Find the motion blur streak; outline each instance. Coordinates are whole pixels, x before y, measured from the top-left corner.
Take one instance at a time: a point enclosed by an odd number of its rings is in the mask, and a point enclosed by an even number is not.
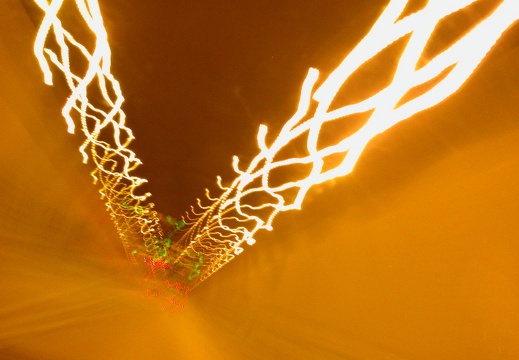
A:
[[[434,37],[438,24],[459,11],[469,11],[475,0],[431,0],[420,10],[407,15],[408,0],[391,0],[370,31],[344,59],[340,65],[314,90],[319,78],[319,70],[311,68],[302,86],[299,104],[295,113],[275,136],[270,136],[267,125],[260,125],[257,137],[259,153],[244,167],[236,156],[232,163],[238,176],[226,186],[218,176],[218,184],[224,192],[218,198],[211,197],[207,189],[208,206],[199,201],[200,211],[194,210],[182,222],[170,222],[175,228],[168,237],[164,236],[152,203],[146,202],[150,194],[139,195],[134,192],[145,180],[130,174],[141,162],[128,147],[133,138],[131,130],[125,126],[125,116],[121,108],[123,100],[119,84],[110,72],[110,49],[97,0],[76,0],[77,10],[94,36],[93,50],[89,50],[64,29],[58,15],[64,0],[47,1],[34,0],[45,13],[34,47],[47,84],[52,84],[52,74],[48,59],[63,73],[72,93],[62,111],[71,133],[75,127],[74,118],[79,118],[86,139],[80,149],[85,161],[91,157],[96,167],[92,174],[101,184],[101,192],[131,261],[148,267],[144,282],[147,294],[154,297],[169,296],[167,308],[175,312],[189,291],[243,251],[243,242],[253,245],[255,234],[262,229],[271,230],[274,217],[284,211],[300,209],[304,198],[312,186],[350,173],[370,140],[399,122],[439,103],[458,90],[471,75],[502,35],[519,17],[519,8],[514,0],[502,0],[487,17],[483,17],[466,33],[429,60],[423,52]],[[405,44],[390,83],[382,89],[360,101],[337,107],[331,106],[344,99],[337,95],[351,77],[364,65],[376,60],[384,50],[400,40]],[[82,56],[87,68],[82,76],[71,69],[71,51]],[[324,129],[334,125],[336,129],[349,129],[357,115],[364,115],[362,125],[353,132],[335,130],[332,136]],[[57,43],[46,46],[51,30]],[[177,232],[183,236],[175,242],[171,236]],[[187,230],[177,231],[187,223]],[[57,46],[59,53],[50,49]]]
[[[467,33],[420,68],[424,50],[433,36],[439,22],[455,12],[464,10],[476,0],[441,1],[429,1],[424,8],[408,16],[402,16],[409,1],[395,0],[390,2],[370,31],[346,57],[314,93],[312,90],[318,78],[318,70],[310,69],[302,87],[298,109],[268,146],[268,127],[261,124],[257,138],[259,152],[247,167],[240,166],[238,158],[234,158],[233,163],[237,176],[229,186],[223,186],[220,177],[217,182],[224,191],[220,197],[215,199],[207,195],[211,205],[199,205],[204,212],[191,220],[191,227],[182,239],[182,244],[192,252],[204,254],[204,262],[200,282],[243,251],[242,243],[255,244],[254,235],[261,229],[271,230],[274,217],[281,212],[301,208],[302,201],[312,186],[350,173],[366,145],[373,137],[415,114],[439,103],[458,90],[469,77],[501,36],[519,17],[519,8],[514,0],[502,1],[488,17],[482,19]],[[390,84],[378,92],[359,102],[332,109],[332,103],[347,80],[364,64],[374,58],[386,48],[405,36],[409,36]],[[369,113],[363,125],[351,135],[345,130],[343,136],[327,142],[326,147],[321,144],[327,137],[320,132],[326,124],[337,123],[347,130],[350,115]],[[293,156],[301,142],[306,144],[306,155]],[[431,86],[426,92],[417,95],[412,92],[423,84]],[[309,114],[314,105],[315,111]]]
[[[94,44],[89,48],[74,37],[64,26],[59,16],[64,1],[60,0],[48,2],[43,0],[35,0],[36,4],[45,12],[34,45],[34,50],[47,84],[52,84],[52,73],[49,59],[64,76],[71,93],[62,111],[67,123],[69,132],[74,132],[75,122],[79,119],[82,131],[86,138],[80,149],[85,163],[90,159],[94,161],[95,168],[92,174],[95,183],[100,182],[100,194],[106,201],[107,209],[116,227],[127,254],[133,263],[141,265],[146,268],[151,267],[150,274],[154,275],[159,263],[164,263],[167,256],[162,232],[156,212],[152,210],[155,204],[147,201],[151,193],[138,194],[138,187],[147,181],[130,173],[142,163],[128,146],[134,138],[131,129],[125,125],[125,114],[121,108],[124,99],[118,82],[111,73],[110,64],[111,53],[98,2],[94,0],[75,0],[76,8],[86,27],[91,30],[91,38],[87,40]],[[167,282],[166,293],[155,289],[153,277],[147,276],[146,284],[154,290],[146,289],[146,293],[167,298],[169,310],[175,311],[183,305],[176,298],[178,294],[182,300],[187,296],[189,288],[179,283]],[[51,31],[54,36],[55,43],[48,38]],[[161,270],[168,268],[162,265]]]

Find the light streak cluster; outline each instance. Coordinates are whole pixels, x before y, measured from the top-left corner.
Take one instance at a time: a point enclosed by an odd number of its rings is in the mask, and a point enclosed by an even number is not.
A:
[[[101,186],[101,193],[128,253],[132,260],[149,268],[144,280],[147,294],[152,297],[169,296],[168,307],[176,312],[189,291],[243,251],[244,243],[252,245],[259,230],[272,230],[273,219],[280,213],[300,208],[307,193],[313,186],[350,173],[367,144],[372,138],[404,120],[441,102],[459,89],[471,75],[502,35],[519,17],[517,0],[500,0],[487,15],[476,22],[472,28],[431,59],[425,59],[424,50],[434,38],[439,23],[460,11],[468,11],[478,0],[430,0],[419,11],[406,15],[408,0],[391,0],[368,33],[325,80],[319,82],[319,70],[311,68],[303,83],[297,109],[275,137],[270,135],[267,125],[260,125],[257,137],[259,151],[249,164],[242,165],[237,157],[232,160],[237,176],[226,186],[217,178],[222,194],[218,197],[211,197],[207,189],[207,206],[199,200],[199,210],[194,210],[179,222],[166,218],[172,230],[165,237],[152,204],[147,201],[149,194],[139,195],[135,192],[145,180],[130,174],[141,162],[128,147],[133,138],[132,132],[125,124],[125,116],[121,108],[123,100],[119,84],[110,71],[110,49],[97,0],[76,0],[77,9],[93,35],[95,46],[90,51],[62,27],[58,14],[64,0],[35,0],[45,14],[36,39],[35,52],[43,71],[46,84],[52,84],[51,63],[64,74],[72,93],[62,111],[70,132],[74,131],[75,119],[79,119],[86,140],[80,149],[85,161],[92,159],[95,165],[94,178]],[[335,108],[337,94],[362,66],[376,60],[381,51],[401,40],[405,44],[389,85],[360,101]],[[355,132],[335,133],[333,137],[323,135],[329,125],[347,129],[358,114],[366,119]],[[81,75],[71,70],[69,53],[72,49],[85,60],[88,69]],[[54,34],[55,44],[46,48],[49,33]],[[427,91],[416,91],[425,86]]]
[[[190,228],[181,239],[181,244],[194,252],[204,254],[205,263],[198,281],[202,281],[243,251],[243,243],[255,244],[254,237],[259,230],[272,230],[272,222],[276,215],[286,211],[300,209],[304,198],[312,186],[350,173],[370,140],[401,121],[437,104],[458,90],[469,77],[501,36],[519,17],[519,6],[516,0],[502,0],[486,18],[482,19],[467,33],[422,66],[424,50],[433,37],[439,22],[477,2],[476,0],[430,0],[421,10],[403,17],[408,0],[392,0],[368,33],[319,87],[314,90],[320,72],[316,69],[310,69],[302,87],[299,104],[295,113],[285,124],[272,142],[267,141],[268,127],[261,124],[257,137],[259,152],[248,165],[242,166],[236,156],[232,163],[238,176],[226,187],[218,177],[218,184],[224,193],[218,198],[212,198],[206,189],[209,205],[198,204],[202,210],[199,214],[194,211],[188,224]],[[381,90],[361,101],[337,108],[332,107],[335,97],[351,76],[364,64],[373,59],[384,49],[407,36],[405,47],[399,59],[391,83]],[[367,120],[353,135],[344,130],[344,135],[325,147],[321,130],[330,123],[344,124],[344,129],[348,129],[348,120],[356,114],[366,114]],[[413,90],[427,83],[431,87],[425,92],[406,100]],[[305,143],[305,154],[294,157],[295,147]]]
[[[162,280],[154,280],[158,268],[157,264],[165,263],[172,240],[164,238],[157,214],[153,209],[154,204],[148,201],[149,193],[139,194],[139,188],[146,180],[131,174],[141,163],[134,152],[128,147],[134,138],[131,129],[125,125],[126,116],[121,107],[124,100],[119,83],[111,72],[111,53],[107,35],[97,0],[75,0],[76,20],[83,19],[84,36],[89,35],[88,39],[81,43],[67,29],[61,15],[72,8],[63,9],[64,2],[71,6],[75,2],[64,0],[34,0],[43,12],[43,18],[35,40],[34,51],[43,72],[45,84],[53,85],[53,70],[57,70],[63,74],[71,93],[62,110],[69,132],[73,133],[78,122],[83,134],[86,138],[80,149],[85,164],[89,159],[95,164],[92,173],[95,183],[99,184],[101,197],[106,200],[107,209],[116,228],[128,255],[133,263],[151,268],[151,272],[147,274],[146,283],[150,288],[155,288]],[[160,294],[166,300],[171,311],[176,311],[182,304],[189,291],[188,287],[179,283],[168,283],[167,287],[162,286]],[[159,292],[155,290],[151,292],[155,297]],[[90,43],[90,47],[83,43]]]

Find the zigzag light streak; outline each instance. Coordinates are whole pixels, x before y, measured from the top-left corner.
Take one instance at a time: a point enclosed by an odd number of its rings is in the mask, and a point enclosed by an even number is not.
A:
[[[422,10],[402,18],[408,0],[392,0],[369,32],[320,86],[313,92],[319,73],[317,69],[310,69],[302,87],[299,105],[293,117],[286,122],[274,141],[267,145],[268,126],[261,124],[257,137],[259,152],[244,170],[240,169],[238,157],[234,157],[233,164],[237,176],[229,186],[223,186],[219,177],[218,183],[224,193],[218,198],[211,198],[207,192],[210,205],[199,204],[203,212],[188,221],[189,229],[181,239],[181,247],[187,247],[191,253],[202,253],[205,259],[213,259],[204,262],[198,281],[202,281],[243,251],[242,243],[255,244],[254,236],[260,230],[272,230],[273,219],[281,212],[299,209],[307,193],[312,186],[350,173],[369,141],[378,134],[419,112],[438,104],[459,89],[470,76],[500,37],[519,17],[519,7],[515,0],[502,1],[487,18],[483,19],[466,34],[423,66],[419,67],[423,52],[440,20],[467,7],[477,0],[459,0],[455,1],[431,0]],[[362,101],[335,109],[330,108],[334,98],[353,73],[387,47],[405,36],[409,36],[391,83],[383,89]],[[352,135],[346,134],[332,145],[320,147],[321,131],[324,125],[340,121],[347,121],[350,116],[362,113],[371,113],[365,123]],[[298,157],[286,156],[287,149],[306,137],[306,155]],[[437,81],[427,92],[406,101],[405,96],[420,85]],[[274,176],[283,168],[291,168],[297,171],[285,171],[282,176]],[[181,258],[175,262],[184,263],[189,260]],[[312,107],[316,112],[310,114]]]
[[[212,198],[207,190],[208,206],[199,202],[201,210],[188,215],[180,222],[168,221],[174,229],[165,238],[152,204],[146,201],[150,194],[138,195],[134,193],[145,180],[130,174],[141,162],[128,147],[133,138],[132,131],[125,124],[125,116],[121,108],[123,100],[119,84],[110,72],[110,50],[97,0],[76,0],[78,11],[95,38],[95,48],[90,51],[63,28],[58,14],[64,0],[45,1],[35,0],[45,14],[36,39],[35,50],[47,84],[53,83],[49,60],[63,73],[72,93],[62,111],[71,133],[75,129],[75,118],[79,118],[86,140],[80,149],[85,162],[90,158],[95,163],[94,179],[101,184],[101,192],[131,260],[148,267],[145,283],[147,295],[167,298],[169,311],[178,311],[189,291],[243,251],[243,242],[252,245],[259,230],[272,230],[273,219],[281,212],[300,209],[306,195],[312,186],[350,173],[369,141],[378,134],[421,111],[436,105],[458,90],[471,75],[502,35],[519,17],[519,8],[516,0],[504,0],[497,4],[490,15],[482,19],[467,33],[422,66],[424,49],[429,44],[440,21],[459,11],[463,11],[478,0],[431,0],[420,10],[404,17],[408,0],[391,0],[369,32],[315,91],[320,71],[310,68],[302,87],[299,104],[295,113],[271,142],[267,141],[268,127],[261,124],[257,137],[259,152],[247,166],[241,166],[237,156],[232,160],[237,177],[226,187],[218,177],[218,184],[223,191],[220,197]],[[362,101],[333,109],[332,104],[339,91],[362,65],[376,58],[383,50],[404,37],[408,37],[390,84]],[[327,139],[322,128],[332,124],[347,125],[356,114],[365,114],[367,119],[355,133],[335,134],[340,138]],[[69,53],[71,49],[82,55],[88,65],[82,76],[71,70]],[[59,54],[46,47],[51,30],[55,37]],[[413,97],[413,90],[424,84],[429,86],[428,90]],[[306,147],[304,154],[292,155],[302,141]],[[114,138],[109,142],[100,139],[112,133]],[[178,241],[172,241],[179,234],[183,235]],[[187,224],[187,230],[180,229]]]
[[[173,313],[183,306],[182,302],[187,296],[189,287],[179,282],[168,282],[165,288],[161,280],[155,280],[155,274],[167,269],[165,260],[171,241],[167,242],[164,238],[157,214],[153,209],[154,204],[147,201],[151,193],[138,194],[139,186],[148,181],[131,174],[142,163],[128,147],[134,137],[130,128],[125,125],[125,114],[121,108],[124,99],[118,82],[111,73],[110,65],[111,53],[107,35],[97,0],[75,0],[80,17],[91,32],[92,50],[79,42],[65,29],[59,16],[64,0],[34,0],[43,11],[44,15],[35,41],[34,50],[44,75],[44,82],[51,85],[53,78],[50,62],[64,75],[71,93],[62,111],[67,123],[69,132],[73,133],[78,119],[86,139],[80,148],[85,164],[90,158],[94,163],[95,169],[91,172],[95,183],[99,183],[101,197],[106,200],[106,205],[129,257],[134,264],[150,267],[145,280],[148,295],[155,297],[163,297],[168,301],[167,308]],[[84,62],[86,69],[73,71],[72,66],[80,64],[79,58]],[[54,35],[55,44],[49,38],[50,34]],[[71,58],[76,59],[71,65]]]

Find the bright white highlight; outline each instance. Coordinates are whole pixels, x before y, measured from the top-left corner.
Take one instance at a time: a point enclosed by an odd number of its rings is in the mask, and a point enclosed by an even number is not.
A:
[[[300,101],[296,112],[286,123],[273,142],[267,143],[268,126],[261,124],[257,138],[259,152],[245,169],[237,157],[233,157],[233,165],[238,177],[228,186],[222,186],[219,178],[218,183],[224,192],[217,200],[207,196],[213,202],[207,206],[200,205],[204,212],[193,219],[191,228],[181,241],[192,251],[199,252],[215,260],[201,276],[201,281],[243,251],[242,243],[254,244],[254,234],[261,229],[271,230],[273,218],[281,212],[300,208],[307,193],[312,186],[350,173],[370,140],[399,122],[439,103],[458,90],[470,76],[500,37],[519,17],[519,6],[515,0],[503,0],[487,18],[483,19],[466,34],[420,68],[423,50],[430,40],[440,20],[467,7],[477,0],[458,0],[454,1],[432,0],[420,11],[401,18],[407,4],[406,0],[392,0],[369,32],[320,86],[317,90],[313,91],[319,72],[315,69],[310,69],[302,87]],[[355,71],[390,45],[405,36],[409,36],[390,85],[360,102],[337,108],[332,108],[332,103],[341,88]],[[351,135],[346,135],[334,144],[324,147],[319,145],[323,125],[341,120],[349,116],[368,112],[372,113],[363,126]],[[287,156],[283,153],[302,137],[306,138],[306,155],[297,157]],[[429,81],[437,81],[427,92],[401,103],[410,90]],[[284,171],[281,183],[279,175],[274,182],[271,177],[280,169],[297,167],[306,169],[306,177]],[[316,109],[313,114],[309,114],[313,105]],[[335,155],[335,161],[330,160]]]
[[[150,194],[138,195],[138,187],[148,180],[132,175],[132,171],[142,163],[128,147],[134,137],[132,131],[125,124],[126,117],[121,107],[124,100],[119,83],[111,72],[111,53],[107,35],[97,0],[75,0],[76,9],[79,13],[76,19],[83,20],[85,27],[90,30],[88,42],[92,44],[88,46],[77,41],[63,24],[60,15],[63,10],[64,0],[35,0],[36,4],[43,10],[44,16],[35,41],[34,50],[44,75],[44,79],[47,84],[52,84],[53,76],[52,70],[59,70],[64,76],[71,93],[62,109],[62,113],[67,123],[69,132],[74,132],[78,122],[81,130],[86,138],[80,149],[85,163],[91,158],[95,167],[92,173],[95,182],[101,185],[100,193],[106,201],[107,208],[117,228],[123,243],[132,261],[137,262],[137,253],[163,237],[156,214],[152,209],[154,205],[146,202]],[[53,35],[56,45],[50,40]]]
[[[145,203],[150,194],[137,195],[138,187],[147,180],[130,174],[141,162],[128,147],[134,136],[125,123],[125,115],[121,108],[124,101],[119,84],[110,71],[110,47],[97,0],[74,0],[79,14],[91,33],[93,45],[89,48],[75,39],[63,26],[59,16],[64,0],[34,0],[45,13],[33,47],[47,84],[52,84],[52,66],[63,73],[71,93],[62,111],[70,132],[74,132],[78,119],[86,139],[80,149],[85,162],[90,158],[94,163],[93,179],[101,184],[101,192],[131,260],[151,268],[147,273],[148,293],[154,296],[175,293],[168,301],[178,308],[178,296],[184,299],[189,291],[243,251],[243,243],[255,244],[254,236],[260,230],[272,230],[273,218],[282,212],[301,208],[304,199],[311,187],[350,173],[370,140],[400,122],[441,102],[459,89],[475,70],[501,36],[519,17],[518,0],[498,0],[491,13],[476,24],[465,34],[432,59],[424,59],[424,50],[434,36],[439,22],[460,11],[465,11],[478,0],[431,0],[419,11],[404,17],[407,0],[391,0],[370,31],[318,87],[319,70],[310,68],[303,84],[297,110],[276,136],[270,136],[267,125],[260,125],[257,137],[259,151],[250,163],[243,165],[236,156],[232,161],[237,177],[226,186],[219,177],[218,184],[223,191],[221,196],[213,199],[207,190],[208,206],[199,201],[200,209],[178,222],[168,221],[174,228],[168,237],[164,236],[151,203]],[[357,70],[400,39],[405,44],[391,81],[386,87],[358,102],[336,108],[332,107],[338,93]],[[338,131],[331,139],[325,135],[324,127],[333,124],[338,128],[358,114],[365,114],[366,121],[353,133]],[[85,70],[80,72],[71,70],[71,51],[85,63]],[[177,231],[184,234],[176,243],[171,240]],[[421,85],[429,88],[422,93],[412,96]],[[48,46],[51,33],[57,45]]]

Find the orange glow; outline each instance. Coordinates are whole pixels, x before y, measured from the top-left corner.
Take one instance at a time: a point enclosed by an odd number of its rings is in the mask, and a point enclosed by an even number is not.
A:
[[[138,187],[148,180],[132,175],[132,171],[142,163],[128,147],[134,137],[132,131],[125,124],[125,114],[121,108],[124,99],[118,82],[111,73],[110,65],[111,53],[99,6],[97,0],[79,0],[75,1],[79,16],[90,30],[91,39],[94,45],[89,49],[74,38],[70,32],[65,29],[59,17],[63,4],[63,0],[49,2],[41,0],[35,1],[45,14],[35,40],[34,50],[44,75],[44,79],[47,84],[52,84],[52,65],[64,75],[71,93],[62,111],[70,132],[74,132],[77,121],[86,139],[80,148],[85,164],[90,158],[94,163],[95,168],[92,174],[95,183],[99,182],[101,186],[100,194],[106,201],[106,206],[119,233],[128,255],[134,263],[143,263],[142,258],[151,255],[149,249],[163,237],[156,212],[152,211],[154,205],[146,201],[151,194],[138,194]],[[78,72],[71,61],[72,54],[85,62],[87,68]],[[50,33],[54,36],[58,47],[57,51],[53,50],[56,46],[49,42]]]
[[[368,33],[329,76],[316,88],[320,71],[311,67],[303,83],[297,110],[272,141],[268,141],[269,127],[261,124],[257,137],[259,151],[250,163],[244,166],[237,157],[232,158],[237,177],[227,186],[218,177],[218,184],[224,193],[215,199],[207,192],[208,206],[199,201],[201,212],[195,211],[185,219],[188,229],[176,244],[163,246],[165,240],[152,204],[146,202],[150,194],[138,195],[134,192],[146,180],[130,174],[141,162],[128,147],[133,139],[132,131],[125,125],[125,115],[121,108],[123,100],[119,84],[110,72],[110,50],[97,0],[76,0],[78,11],[95,38],[95,49],[89,50],[63,28],[58,16],[63,0],[50,2],[35,0],[45,13],[34,47],[47,84],[53,83],[50,61],[63,73],[72,92],[63,109],[69,132],[73,132],[78,118],[86,140],[80,149],[85,161],[92,159],[96,168],[92,174],[101,184],[101,193],[107,200],[107,206],[129,255],[134,262],[151,264],[154,271],[160,263],[163,284],[179,293],[180,282],[169,282],[168,277],[179,279],[191,289],[243,251],[243,242],[252,245],[259,230],[272,230],[273,219],[279,213],[300,208],[307,193],[313,186],[350,173],[370,140],[400,122],[439,103],[457,91],[475,70],[501,36],[519,17],[519,8],[516,0],[502,0],[488,16],[480,20],[472,29],[431,59],[424,59],[424,50],[431,40],[439,22],[459,11],[463,11],[476,0],[432,0],[421,10],[404,17],[407,0],[392,0]],[[333,106],[339,92],[358,69],[401,38],[406,45],[400,57],[390,84],[361,101],[338,107]],[[366,120],[353,134],[345,132],[325,141],[322,132],[324,126],[346,122],[356,114],[366,114]],[[88,65],[86,71],[80,75],[72,71],[69,63],[71,50],[83,56]],[[52,30],[59,48],[59,54],[46,47],[47,37]],[[101,94],[106,104],[100,105],[88,98],[91,91]],[[414,89],[429,84],[429,88],[422,94],[410,97]],[[110,143],[100,139],[107,133],[114,135]],[[305,143],[305,151],[297,153],[295,145]],[[159,248],[161,260],[155,259]]]
[[[439,21],[469,6],[475,0],[443,1],[431,1],[420,11],[401,18],[407,4],[406,0],[395,0],[390,2],[370,31],[317,89],[313,91],[319,75],[318,69],[310,69],[302,87],[299,104],[295,113],[286,123],[271,144],[267,142],[268,127],[261,124],[257,137],[259,152],[247,166],[241,166],[238,158],[234,156],[233,163],[237,176],[229,186],[222,186],[220,177],[217,182],[224,192],[218,199],[208,198],[212,203],[207,206],[199,205],[203,211],[190,222],[191,228],[182,239],[182,244],[194,252],[203,253],[205,258],[214,259],[205,263],[200,282],[243,251],[242,243],[255,244],[255,233],[261,229],[272,230],[272,222],[276,215],[284,211],[300,209],[304,198],[312,186],[350,173],[368,143],[372,138],[417,113],[438,104],[459,89],[470,76],[506,29],[519,18],[519,8],[514,0],[504,1],[495,8],[491,15],[483,19],[466,34],[423,66],[419,67],[424,49],[430,40]],[[353,73],[387,47],[405,36],[409,36],[390,84],[378,92],[359,102],[338,108],[332,108],[332,102]],[[346,134],[329,146],[320,146],[322,125],[345,120],[348,116],[368,112],[372,114],[354,134]],[[433,80],[439,80],[428,91],[402,103],[406,93],[419,86]],[[306,154],[298,157],[286,156],[287,149],[303,137],[306,144]],[[273,176],[283,168],[298,168],[292,175],[287,170],[273,180]],[[314,106],[315,113],[309,113]]]

